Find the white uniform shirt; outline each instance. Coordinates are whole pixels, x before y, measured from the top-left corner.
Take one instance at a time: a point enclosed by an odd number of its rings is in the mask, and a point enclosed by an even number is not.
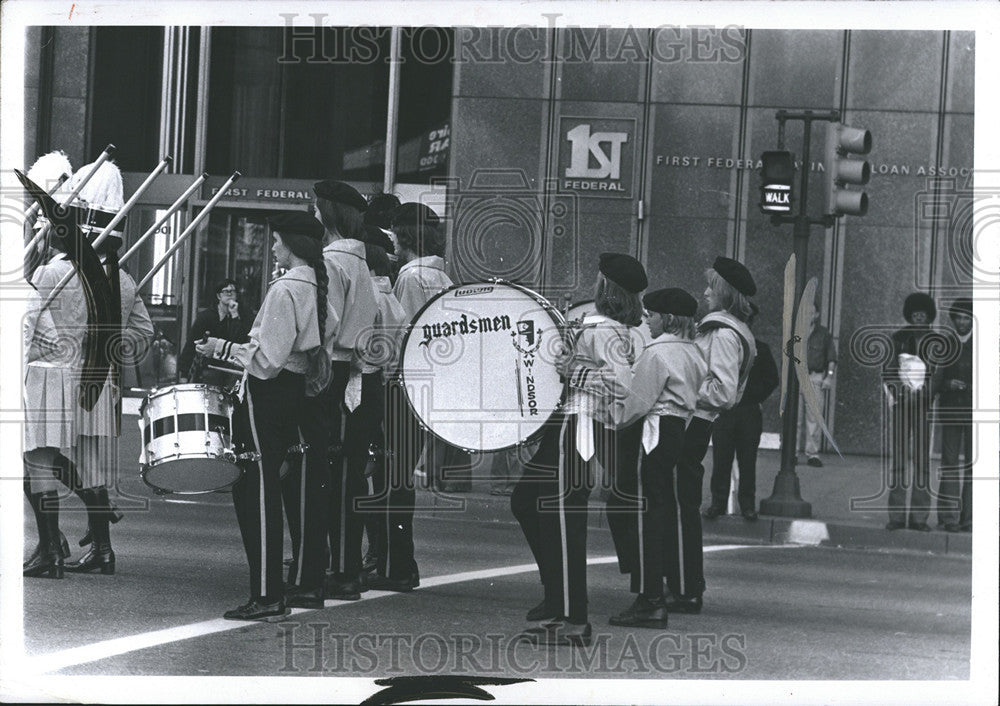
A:
[[[364,242],[354,239],[337,239],[324,248],[323,255],[329,280],[328,289],[328,300],[340,323],[336,335],[332,340],[328,350],[333,361],[349,361],[353,359],[356,351],[366,350],[378,310],[375,287],[366,262]]]
[[[407,323],[412,323],[413,319],[423,306],[435,295],[453,284],[444,269],[444,259],[438,256],[427,256],[412,260],[401,267],[393,290],[394,294],[403,307]]]

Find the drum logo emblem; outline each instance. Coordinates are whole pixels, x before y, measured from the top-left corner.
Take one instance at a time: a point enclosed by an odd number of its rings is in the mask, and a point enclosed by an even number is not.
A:
[[[542,329],[535,329],[535,323],[533,319],[519,320],[516,325],[516,331],[511,332],[514,347],[523,355],[532,355],[537,352],[541,344],[541,337]],[[525,347],[523,347],[518,340],[524,338]]]

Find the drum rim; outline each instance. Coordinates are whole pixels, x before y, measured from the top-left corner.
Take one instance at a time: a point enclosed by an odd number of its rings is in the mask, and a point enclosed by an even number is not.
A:
[[[233,486],[237,482],[243,477],[244,471],[239,465],[234,463],[232,466],[237,469],[237,478],[231,483],[214,489],[193,491],[181,490],[170,490],[153,484],[147,478],[147,472],[152,470],[163,464],[142,464],[140,471],[140,477],[144,484],[145,484],[159,494],[192,495],[199,495],[230,491]],[[221,460],[219,459],[209,459],[201,456],[201,460]]]
[[[567,328],[567,321],[558,308],[540,294],[522,285],[500,278],[492,278],[487,280],[454,284],[440,291],[425,302],[411,319],[400,342],[398,368],[393,378],[401,386],[403,396],[412,414],[424,432],[429,433],[435,438],[456,448],[469,453],[494,453],[522,447],[532,442],[543,433],[545,426],[554,415],[561,411],[565,401],[565,385],[559,400],[551,413],[544,419],[536,430],[520,441],[500,447],[488,449],[475,449],[459,446],[434,431],[424,420],[414,407],[406,388],[403,367],[403,359],[408,341],[415,323],[431,304],[454,290],[471,286],[487,284],[508,286],[524,293],[541,305],[553,318],[561,335],[564,335]]]

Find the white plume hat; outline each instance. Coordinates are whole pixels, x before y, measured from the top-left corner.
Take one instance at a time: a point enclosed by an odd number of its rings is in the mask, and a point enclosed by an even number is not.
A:
[[[52,188],[63,175],[72,178],[73,170],[70,162],[66,154],[59,149],[44,155],[38,158],[27,172],[27,177],[47,191],[51,191]]]

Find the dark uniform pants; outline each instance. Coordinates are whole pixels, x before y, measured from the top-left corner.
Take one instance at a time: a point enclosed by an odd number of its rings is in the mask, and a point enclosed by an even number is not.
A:
[[[930,507],[929,468],[930,439],[929,416],[930,398],[925,390],[915,393],[903,392],[890,412],[890,442],[892,446],[892,460],[888,482],[889,494],[889,517],[891,521],[907,522],[907,491],[910,490],[909,520],[911,524],[925,523],[929,515]],[[912,474],[908,473],[907,456],[912,458]]]
[[[349,363],[337,361],[333,365],[333,378],[330,389],[330,406],[338,411],[333,417],[332,443],[340,449],[332,458],[329,535],[331,558],[330,567],[339,580],[357,580],[361,572],[364,517],[357,504],[368,496],[368,485],[364,473],[367,465],[371,431],[381,420],[381,402],[376,399],[380,394],[380,372],[362,375],[362,391],[360,405],[351,413],[343,402],[350,372]]]
[[[405,580],[418,570],[414,557],[413,520],[415,501],[413,473],[426,441],[426,434],[410,408],[405,393],[398,378],[394,378],[385,385],[385,409],[384,424],[387,453],[387,481],[384,490],[376,486],[376,495],[381,501],[381,517],[383,530],[378,538],[378,574],[394,580]]]
[[[588,464],[578,454],[576,444],[578,416],[556,414],[546,423],[538,451],[528,464],[514,489],[511,500],[512,511],[519,523],[535,558],[544,587],[546,603],[574,624],[587,623],[587,599],[586,554],[588,499],[594,484]],[[596,455],[609,470],[614,456],[613,435],[598,422],[584,418],[584,423],[592,423]]]
[[[611,490],[606,502],[606,516],[615,547],[621,573],[636,572],[639,564],[639,547],[637,517],[642,508],[639,486],[639,465],[643,424],[642,420],[613,434],[614,463],[607,469],[611,482]]]
[[[298,440],[297,423],[304,396],[304,376],[283,370],[274,379],[262,380],[248,376],[244,399],[234,412],[234,438],[239,452],[256,450],[261,455],[257,461],[242,461],[244,474],[232,488],[233,501],[250,570],[251,598],[270,604],[284,596],[283,567],[283,526],[281,484],[279,478],[280,469],[289,449]]]
[[[675,416],[662,416],[659,420],[659,442],[649,455],[643,454],[637,478],[637,493],[642,503],[640,512],[635,513],[632,525],[635,529],[636,566],[631,575],[630,592],[643,594],[649,597],[659,596],[663,594],[664,565],[664,544],[667,533],[667,516],[672,516],[676,524],[676,512],[668,514],[668,485],[672,480],[679,455],[683,444],[686,420]]]
[[[324,415],[327,403],[320,397],[305,397],[299,413],[298,443],[308,445],[305,453],[288,457],[289,471],[282,480],[282,495],[292,543],[293,557],[288,573],[288,583],[308,591],[322,587],[328,562],[327,531],[329,526],[330,478],[328,458],[329,432]]]
[[[713,464],[711,480],[712,505],[721,508],[726,508],[730,487],[734,456],[739,464],[739,477],[738,498],[741,511],[755,511],[756,464],[762,429],[762,414],[759,404],[746,404],[737,406],[720,414],[713,424],[712,432]]]
[[[950,407],[943,407],[939,410],[946,416],[941,425],[941,475],[938,498],[938,520],[944,524],[957,523],[964,527],[972,526],[972,466],[973,462],[972,439],[972,408]],[[959,453],[964,456],[963,462],[959,463]]]
[[[676,596],[690,597],[702,595],[705,589],[701,517],[700,512],[702,484],[704,471],[702,463],[710,441],[713,422],[694,416],[687,425],[679,458],[675,471],[668,476],[666,503],[666,519],[664,549],[664,570],[669,590]]]

